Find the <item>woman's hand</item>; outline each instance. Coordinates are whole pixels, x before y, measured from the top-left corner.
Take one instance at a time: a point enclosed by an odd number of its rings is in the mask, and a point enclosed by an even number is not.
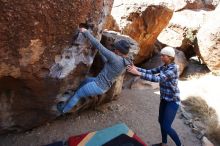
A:
[[[141,76],[140,75],[142,74],[137,70],[136,66],[132,65],[128,65],[127,67],[127,71],[135,75]]]

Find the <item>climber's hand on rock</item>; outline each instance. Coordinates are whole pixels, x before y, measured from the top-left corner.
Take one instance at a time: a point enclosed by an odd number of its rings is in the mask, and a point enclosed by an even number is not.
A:
[[[80,30],[79,28],[80,32],[84,32],[88,30],[85,28],[80,28]]]

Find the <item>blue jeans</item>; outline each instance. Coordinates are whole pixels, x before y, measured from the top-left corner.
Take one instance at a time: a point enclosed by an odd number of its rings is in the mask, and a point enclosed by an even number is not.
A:
[[[75,93],[68,101],[65,105],[63,109],[63,113],[67,113],[68,112],[77,104],[82,97],[94,96],[103,94],[104,92],[105,94],[105,91],[99,87],[97,85],[94,80],[96,79],[94,78],[90,77],[92,78],[88,78],[83,81],[76,92]]]
[[[163,99],[161,99],[159,110],[159,118],[158,120],[160,124],[161,129],[162,141],[162,142],[166,144],[167,142],[167,135],[169,135],[173,141],[174,141],[177,146],[181,146],[181,143],[179,138],[176,132],[171,126],[175,118],[177,111],[179,107],[179,105],[175,102],[169,102]]]

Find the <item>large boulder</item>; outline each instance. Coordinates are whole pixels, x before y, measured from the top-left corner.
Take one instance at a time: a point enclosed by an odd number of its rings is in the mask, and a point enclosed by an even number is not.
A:
[[[197,40],[196,35],[198,31],[201,27],[206,21],[210,14],[217,6],[219,2],[219,0],[210,0],[206,1],[198,0],[183,0],[179,1],[176,1],[173,3],[175,12],[174,12],[173,16],[168,25],[160,34],[158,37],[158,41],[169,46],[176,47],[180,50],[183,51],[187,58],[188,59],[193,56],[197,55],[202,62],[205,62],[203,61],[197,44]]]
[[[210,70],[215,73],[220,74],[220,33],[220,5],[218,5],[218,6],[215,10],[209,17],[205,24],[202,26],[197,35],[199,49],[202,57],[205,62]]]
[[[112,15],[108,15],[106,19],[106,21],[104,25],[104,29],[106,30],[110,30],[118,32],[120,32],[119,26],[118,25],[116,21],[113,17]]]
[[[118,32],[112,31],[104,31],[102,35],[102,40],[101,40],[103,44],[105,44],[107,48],[112,48],[112,44],[117,41],[119,40],[123,40],[122,39],[127,41],[128,43],[129,41],[130,46],[129,57],[135,57],[138,53],[140,49],[139,46],[139,44],[134,40],[130,37],[126,35],[124,35]]]
[[[170,7],[171,2],[165,3],[162,1],[153,2],[141,0],[137,1],[127,0],[125,1],[114,1],[114,3],[113,8],[111,13],[119,28],[119,29],[122,33],[127,35],[138,42],[140,47],[140,50],[138,54],[135,59],[135,64],[140,63],[145,60],[150,58],[151,56],[154,52],[154,48],[153,46],[156,41],[156,39],[159,34],[162,30],[168,23],[172,16],[173,12],[171,5]]]
[[[95,36],[99,38],[106,17],[110,12],[113,2],[108,0],[86,1],[77,0],[63,1],[56,0],[54,1],[36,1],[32,0],[22,1],[10,0],[12,1],[1,1],[1,6],[0,13],[1,17],[0,22],[0,72],[0,134],[10,131],[17,131],[29,129],[51,120],[57,117],[57,111],[53,111],[55,106],[64,92],[70,90],[76,89],[80,83],[86,76],[92,63],[95,51],[90,49],[90,44],[77,33],[73,36],[79,26],[83,26],[88,27]]]
[[[184,52],[187,58],[189,58],[196,55],[200,57],[201,56],[197,46],[196,37],[197,32],[207,19],[209,12],[202,10],[192,11],[194,10],[183,10],[174,13],[172,18],[169,23],[169,24],[160,34],[157,39],[162,43],[167,45],[169,46],[176,47],[180,50]]]
[[[210,71],[206,65],[204,64],[200,64],[197,58],[195,57],[191,57],[193,58],[190,58],[186,67],[184,70],[184,71],[181,77],[184,79],[188,79],[192,78],[192,76],[196,74],[196,75],[200,76],[201,75],[208,74]]]
[[[197,10],[199,9],[214,10],[218,4],[219,2],[219,0],[179,0],[177,1],[173,1],[173,4],[175,8],[175,11],[179,11],[185,9]]]

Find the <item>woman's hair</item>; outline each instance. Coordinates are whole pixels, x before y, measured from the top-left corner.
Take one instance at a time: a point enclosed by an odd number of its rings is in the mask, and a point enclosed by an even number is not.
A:
[[[167,56],[169,57],[171,62],[173,63],[175,59],[175,57]]]

